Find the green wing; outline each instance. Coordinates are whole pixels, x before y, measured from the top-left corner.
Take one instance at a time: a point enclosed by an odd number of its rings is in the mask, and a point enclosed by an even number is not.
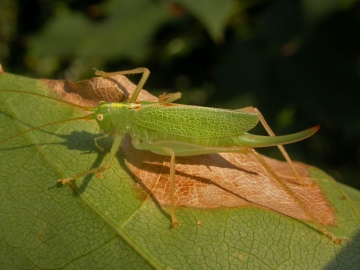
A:
[[[212,108],[184,105],[169,103],[155,103],[151,104],[142,104],[141,108],[134,114],[133,124],[140,126],[144,129],[162,134],[166,133],[170,135],[198,138],[208,138],[231,137],[238,135],[253,128],[259,121],[256,114],[249,112],[236,111]]]

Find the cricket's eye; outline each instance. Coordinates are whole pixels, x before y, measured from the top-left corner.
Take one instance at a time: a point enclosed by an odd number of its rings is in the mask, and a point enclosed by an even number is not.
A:
[[[103,121],[104,119],[104,118],[103,114],[97,114],[96,117],[97,121]]]

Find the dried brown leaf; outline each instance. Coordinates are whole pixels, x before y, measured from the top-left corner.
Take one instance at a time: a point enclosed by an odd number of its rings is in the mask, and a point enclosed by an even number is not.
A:
[[[47,86],[49,94],[78,105],[87,106],[97,106],[101,101],[116,102],[123,102],[127,100],[135,90],[136,86],[123,75],[117,75],[110,77],[95,77],[90,79],[77,82],[73,82],[66,80],[54,80],[42,79],[42,82]],[[138,101],[158,101],[158,99],[143,89],[138,97]]]
[[[249,154],[235,153],[222,153],[216,154],[176,158],[175,201],[175,205],[199,208],[239,207],[253,205],[272,210],[297,219],[310,220],[308,216],[297,203],[268,173],[255,157]],[[134,148],[131,143],[130,138],[127,138],[122,145],[128,167],[134,175],[141,186],[145,187],[149,194],[162,205],[170,205],[169,157],[157,155],[147,151],[141,151]],[[293,183],[294,177],[290,167],[287,163],[262,156],[266,161],[282,178],[291,189],[307,207],[314,216],[324,225],[334,224],[334,215],[322,192],[318,186],[302,186]],[[301,163],[295,163],[296,168],[303,179],[307,182],[312,182],[308,172],[309,166]]]

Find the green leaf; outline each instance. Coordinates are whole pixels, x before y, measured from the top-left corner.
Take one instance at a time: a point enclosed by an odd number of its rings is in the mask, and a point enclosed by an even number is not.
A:
[[[201,209],[185,207],[178,209],[176,213],[181,225],[177,228],[171,228],[167,208],[160,207],[147,193],[141,190],[130,176],[121,151],[112,166],[101,180],[88,176],[77,181],[75,190],[54,181],[98,166],[106,155],[95,147],[93,139],[99,136],[99,129],[93,122],[75,121],[43,128],[0,143],[0,179],[2,186],[0,193],[0,216],[1,224],[0,265],[2,269],[46,268],[125,269],[169,268],[178,269],[279,268],[316,269],[356,268],[360,260],[359,219],[360,193],[352,188],[338,185],[330,176],[315,168],[310,169],[312,176],[317,179],[335,213],[337,226],[327,228],[336,235],[349,240],[337,245],[321,234],[310,224],[274,212],[256,207]],[[84,114],[81,110],[44,98],[22,94],[0,92],[0,140],[43,124]],[[0,89],[12,89],[46,94],[47,86],[43,81],[2,73],[0,77]]]

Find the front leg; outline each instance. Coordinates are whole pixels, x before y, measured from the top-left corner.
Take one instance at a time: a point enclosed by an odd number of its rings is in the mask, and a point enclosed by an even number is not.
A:
[[[94,174],[101,173],[108,169],[111,165],[114,158],[120,146],[123,136],[117,136],[115,138],[111,148],[109,156],[107,160],[102,166],[83,172],[77,174],[71,177],[57,180],[57,182],[61,182],[63,185],[75,180],[79,178],[90,174]]]

